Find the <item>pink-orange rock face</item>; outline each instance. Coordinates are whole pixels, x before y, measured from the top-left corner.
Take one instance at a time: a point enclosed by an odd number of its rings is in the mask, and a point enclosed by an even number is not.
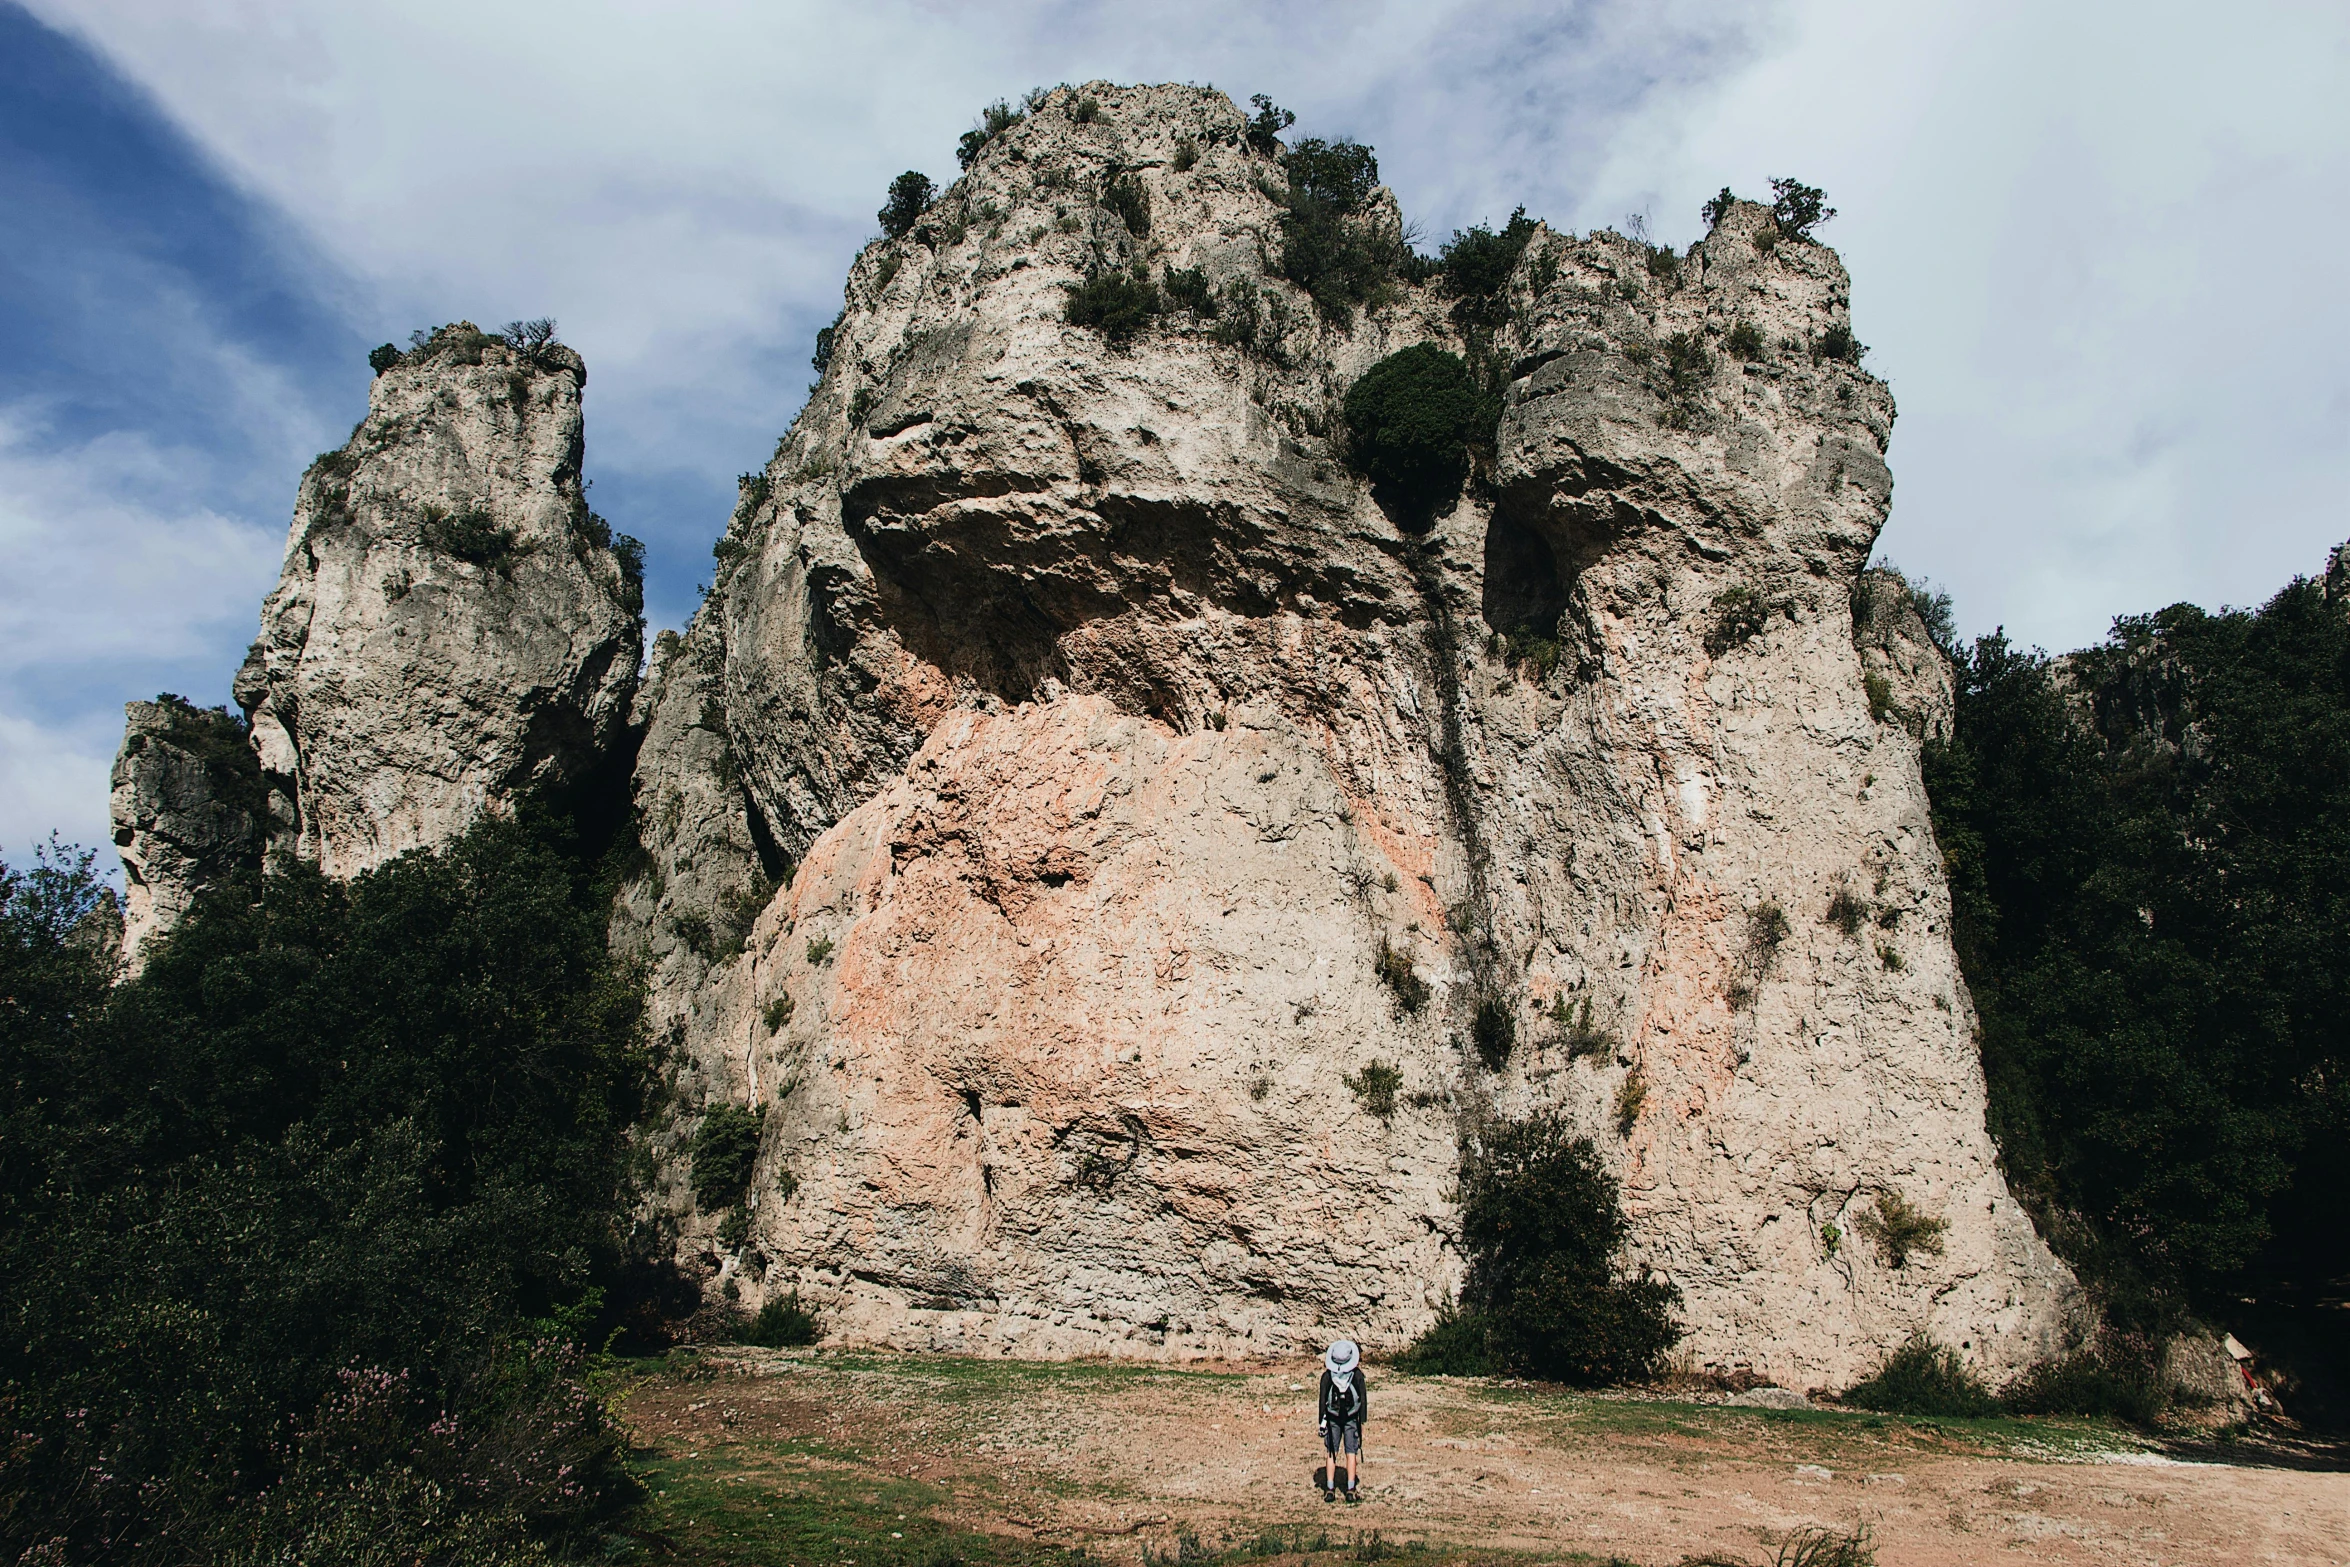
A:
[[[1460,1276],[1451,1198],[1460,1144],[1496,1116],[1559,1113],[1589,1132],[1623,1182],[1634,1254],[1681,1287],[1688,1359],[1807,1386],[1846,1383],[1918,1330],[2003,1373],[2056,1345],[2078,1293],[2001,1183],[1917,760],[1948,677],[1909,619],[1854,613],[1854,589],[1890,503],[1890,393],[1828,347],[1848,324],[1846,276],[1825,246],[1764,236],[1764,210],[1740,204],[1671,268],[1621,236],[1533,235],[1490,344],[1464,341],[1438,284],[1407,287],[1340,324],[1278,277],[1280,171],[1212,91],[1092,86],[1050,100],[987,149],[914,231],[859,258],[825,378],[729,529],[712,594],[686,635],[655,650],[636,787],[652,867],[627,889],[615,937],[645,951],[686,1114],[651,1140],[670,1178],[645,1215],[748,1304],[796,1288],[845,1338],[1053,1354],[1292,1350],[1342,1333],[1391,1346],[1425,1326]],[[1345,389],[1380,358],[1425,340],[1495,357],[1506,411],[1477,485],[1423,533],[1398,526],[1352,473],[1342,432]],[[766,1137],[739,1246],[687,1194],[683,1153],[699,1105],[763,1106]],[[1126,348],[1064,320],[1067,291],[1098,267],[1201,270],[1220,310],[1164,314]],[[1895,1266],[1860,1237],[1863,1217],[1895,1197],[1943,1220],[1942,1249]],[[1496,1065],[1467,1048],[1480,1007],[1512,1020],[1518,1044]],[[1387,1117],[1346,1084],[1376,1060],[1403,1074]],[[1113,177],[1140,182],[1152,218],[1139,231],[1100,200]],[[1376,962],[1401,953],[1431,995],[1404,1012]],[[1583,1020],[1609,1044],[1569,1051]]]
[[[722,982],[715,1033],[744,1041],[727,1086],[777,1108],[772,1144],[797,1188],[762,1221],[775,1267],[812,1273],[838,1291],[840,1330],[889,1342],[1014,1345],[1040,1354],[1168,1343],[1215,1351],[1273,1351],[1342,1318],[1390,1339],[1415,1326],[1453,1281],[1442,1233],[1452,1136],[1450,1115],[1406,1102],[1387,1120],[1366,1112],[1342,1081],[1377,1057],[1403,1068],[1407,1092],[1444,1094],[1454,1063],[1395,1022],[1384,994],[1357,983],[1374,956],[1375,904],[1414,904],[1376,879],[1392,869],[1362,831],[1314,742],[1271,715],[1236,714],[1224,728],[1183,735],[1088,696],[944,721],[899,778],[821,839]],[[767,1006],[788,992],[795,1008],[779,1035],[761,1025]]]

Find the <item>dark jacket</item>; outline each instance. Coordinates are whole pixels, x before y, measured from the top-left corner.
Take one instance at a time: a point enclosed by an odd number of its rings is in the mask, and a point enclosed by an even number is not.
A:
[[[1368,1399],[1367,1380],[1359,1363],[1348,1375],[1354,1390],[1354,1410],[1350,1413],[1341,1413],[1334,1406],[1334,1396],[1337,1391],[1336,1381],[1327,1369],[1321,1374],[1318,1390],[1318,1426],[1327,1426],[1335,1422],[1362,1423],[1368,1418]]]

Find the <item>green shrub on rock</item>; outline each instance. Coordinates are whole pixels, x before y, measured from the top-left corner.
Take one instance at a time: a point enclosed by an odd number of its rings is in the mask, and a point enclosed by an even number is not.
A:
[[[1069,324],[1099,331],[1113,347],[1125,347],[1163,309],[1158,289],[1146,278],[1119,271],[1104,271],[1072,290],[1065,307],[1065,318]]]
[[[768,1347],[800,1347],[817,1343],[822,1335],[822,1323],[801,1301],[796,1291],[768,1300],[743,1331],[743,1342]]]
[[[1666,1281],[1622,1277],[1617,1264],[1628,1233],[1617,1182],[1604,1171],[1592,1143],[1553,1114],[1492,1126],[1463,1160],[1460,1179],[1461,1244],[1470,1261],[1457,1312],[1445,1315],[1407,1351],[1402,1363],[1418,1369],[1464,1372],[1504,1369],[1540,1378],[1589,1385],[1649,1376],[1682,1333],[1670,1317],[1680,1293]]]
[[[931,180],[919,171],[908,170],[896,177],[889,187],[887,200],[876,216],[885,234],[892,239],[900,238],[910,231],[934,199],[935,189]]]
[[[1465,328],[1475,326],[1492,328],[1508,318],[1508,283],[1537,226],[1520,205],[1500,232],[1482,223],[1456,232],[1441,248],[1437,264],[1446,291],[1454,297],[1453,317]]]
[[[709,1108],[690,1145],[691,1177],[697,1203],[707,1211],[723,1210],[742,1203],[758,1153],[764,1118],[764,1106],[756,1111],[723,1103]]]
[[[1490,447],[1498,417],[1498,401],[1482,388],[1465,360],[1432,344],[1422,342],[1372,365],[1348,392],[1343,405],[1355,465],[1372,484],[1374,496],[1406,528],[1422,530],[1456,501],[1470,470],[1472,452]]]

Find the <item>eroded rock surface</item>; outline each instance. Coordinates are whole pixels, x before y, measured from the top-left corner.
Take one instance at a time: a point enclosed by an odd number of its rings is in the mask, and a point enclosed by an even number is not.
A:
[[[251,792],[229,793],[172,744],[173,715],[135,703],[115,777],[115,833],[131,878],[129,925],[134,948],[174,922],[223,864],[248,856],[299,856],[338,876],[355,875],[407,850],[447,842],[486,811],[506,809],[528,789],[586,786],[616,758],[624,764],[641,648],[639,568],[585,504],[580,478],[582,360],[559,342],[505,340],[461,323],[438,331],[374,380],[368,414],[342,449],[322,455],[302,478],[279,584],[263,605],[260,633],[234,683],[259,775]]]
[[[114,839],[125,870],[122,948],[134,967],[146,942],[182,919],[199,893],[237,871],[257,867],[266,835],[267,800],[244,723],[224,710],[199,708],[169,695],[157,701],[126,703],[126,733],[113,770],[110,806]]]
[[[656,649],[635,788],[651,866],[627,891],[616,935],[649,953],[657,1016],[696,1100],[765,1106],[767,1139],[739,1246],[684,1194],[681,1124],[665,1135],[667,1222],[749,1300],[796,1288],[851,1337],[918,1345],[1159,1354],[1295,1348],[1341,1332],[1392,1345],[1421,1328],[1458,1281],[1449,1193],[1459,1144],[1485,1117],[1557,1109],[1590,1130],[1624,1178],[1640,1261],[1680,1285],[1691,1360],[1805,1387],[1846,1382],[1918,1329],[2003,1372],[2054,1347],[2077,1293],[1999,1179],[1917,748],[1948,715],[1948,672],[1904,604],[1856,625],[1854,589],[1889,504],[1890,393],[1850,361],[1846,278],[1835,256],[1742,203],[1670,263],[1624,237],[1536,234],[1474,340],[1432,282],[1336,321],[1279,275],[1281,169],[1216,92],[1095,85],[1060,92],[995,141],[907,237],[873,245],[853,268],[826,378],[729,525],[712,594],[684,637]],[[1339,403],[1364,369],[1425,340],[1495,364],[1507,392],[1497,448],[1464,498],[1423,533],[1392,520],[1347,466]],[[1068,290],[1102,267],[1199,270],[1216,309],[1168,312],[1123,349],[1063,319]],[[1945,1226],[1900,1266],[1864,1239],[1866,1215],[1904,1203]],[[1394,224],[1382,191],[1362,224]]]

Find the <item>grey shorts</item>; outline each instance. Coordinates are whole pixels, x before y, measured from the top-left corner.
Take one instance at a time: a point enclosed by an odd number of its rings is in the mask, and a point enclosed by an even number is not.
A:
[[[1341,1423],[1333,1422],[1323,1428],[1326,1451],[1334,1457],[1342,1450],[1349,1455],[1360,1455],[1362,1426],[1359,1421]]]

